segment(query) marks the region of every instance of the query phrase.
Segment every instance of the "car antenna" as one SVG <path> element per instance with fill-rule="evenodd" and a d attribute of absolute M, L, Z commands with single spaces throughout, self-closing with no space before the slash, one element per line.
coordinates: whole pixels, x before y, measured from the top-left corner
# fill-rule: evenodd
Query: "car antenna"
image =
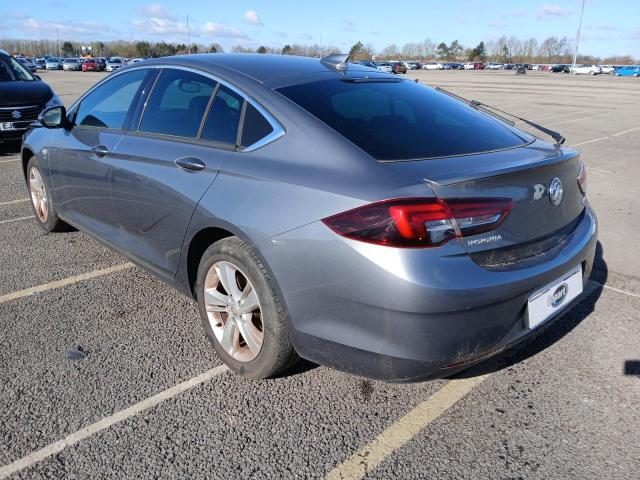
<path fill-rule="evenodd" d="M 346 73 L 348 66 L 348 62 L 349 54 L 333 54 L 328 56 L 321 58 L 321 64 L 328 68 L 341 73 Z"/>

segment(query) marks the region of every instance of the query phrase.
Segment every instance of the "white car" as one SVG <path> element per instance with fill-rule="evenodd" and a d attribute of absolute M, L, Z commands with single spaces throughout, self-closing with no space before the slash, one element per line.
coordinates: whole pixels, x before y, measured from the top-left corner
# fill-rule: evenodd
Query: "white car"
<path fill-rule="evenodd" d="M 442 70 L 444 69 L 444 65 L 442 63 L 436 62 L 428 62 L 422 66 L 422 69 L 429 70 Z"/>
<path fill-rule="evenodd" d="M 390 63 L 386 62 L 376 62 L 377 64 L 377 69 L 383 72 L 388 73 L 392 73 L 393 69 Z"/>
<path fill-rule="evenodd" d="M 488 63 L 485 68 L 491 70 L 500 70 L 504 68 L 504 65 L 500 63 Z"/>
<path fill-rule="evenodd" d="M 144 58 L 133 58 L 127 62 L 127 65 L 135 64 L 140 62 L 144 60 Z"/>
<path fill-rule="evenodd" d="M 470 62 L 464 64 L 464 70 L 473 70 L 474 68 L 474 63 Z"/>
<path fill-rule="evenodd" d="M 614 67 L 610 65 L 600 65 L 602 75 L 603 74 L 610 74 L 614 73 Z"/>
<path fill-rule="evenodd" d="M 602 73 L 602 69 L 598 66 L 594 65 L 576 65 L 575 67 L 571 67 L 570 72 L 576 74 L 587 74 L 594 75 Z"/>
<path fill-rule="evenodd" d="M 107 62 L 106 67 L 106 71 L 108 72 L 112 72 L 121 68 L 125 65 L 125 64 L 121 58 L 117 57 L 111 57 Z"/>

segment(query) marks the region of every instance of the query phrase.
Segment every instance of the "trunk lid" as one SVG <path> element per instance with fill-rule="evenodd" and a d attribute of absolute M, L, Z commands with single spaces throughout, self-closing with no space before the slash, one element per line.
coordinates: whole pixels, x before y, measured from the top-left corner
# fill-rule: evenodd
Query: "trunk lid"
<path fill-rule="evenodd" d="M 388 162 L 386 166 L 400 170 L 405 174 L 421 179 L 429 184 L 437 196 L 442 199 L 473 199 L 506 198 L 513 199 L 513 208 L 503 221 L 492 231 L 464 237 L 460 239 L 468 252 L 476 262 L 486 266 L 508 263 L 545 251 L 562 240 L 575 226 L 585 206 L 585 199 L 578 184 L 579 155 L 575 150 L 555 148 L 539 140 L 527 146 L 499 152 L 475 155 L 409 162 Z M 549 192 L 553 185 L 557 191 L 557 180 L 561 183 L 562 199 L 555 205 Z"/>

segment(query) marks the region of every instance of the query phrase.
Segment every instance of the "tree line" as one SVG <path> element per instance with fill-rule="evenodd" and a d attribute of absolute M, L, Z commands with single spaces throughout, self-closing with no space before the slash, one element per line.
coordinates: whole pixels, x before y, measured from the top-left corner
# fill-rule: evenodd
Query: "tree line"
<path fill-rule="evenodd" d="M 573 60 L 574 42 L 570 38 L 552 36 L 540 41 L 533 37 L 522 39 L 513 35 L 508 37 L 503 36 L 496 40 L 482 41 L 474 47 L 465 47 L 457 40 L 446 42 L 436 42 L 428 38 L 421 42 L 410 42 L 401 46 L 390 44 L 378 51 L 370 44 L 364 44 L 358 40 L 349 51 L 352 60 L 376 59 L 401 59 L 427 61 L 471 61 L 513 63 L 569 63 Z M 226 50 L 217 42 L 209 45 L 142 41 L 112 41 L 108 42 L 96 41 L 85 43 L 69 41 L 0 39 L 0 49 L 10 52 L 30 56 L 43 56 L 49 54 L 66 57 L 87 54 L 95 56 L 152 57 L 192 53 L 221 53 Z M 263 45 L 256 48 L 238 45 L 231 47 L 230 51 L 236 53 L 267 53 L 318 57 L 341 52 L 337 46 L 313 44 L 287 44 L 282 47 L 275 47 Z M 596 56 L 581 54 L 577 59 L 579 63 L 595 63 L 628 64 L 637 62 L 629 55 L 601 58 Z"/>

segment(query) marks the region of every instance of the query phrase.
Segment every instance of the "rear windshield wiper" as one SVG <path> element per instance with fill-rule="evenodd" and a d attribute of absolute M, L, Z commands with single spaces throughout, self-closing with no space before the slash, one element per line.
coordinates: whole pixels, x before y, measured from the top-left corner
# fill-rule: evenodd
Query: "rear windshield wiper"
<path fill-rule="evenodd" d="M 483 103 L 476 100 L 468 100 L 453 93 L 439 87 L 434 87 L 438 91 L 444 93 L 465 103 L 476 109 L 491 115 L 513 126 L 516 123 L 496 113 L 496 111 L 517 119 L 527 124 L 536 129 L 545 133 L 550 136 L 556 141 L 555 146 L 561 146 L 567 139 L 558 132 L 547 128 L 534 122 Z"/>

